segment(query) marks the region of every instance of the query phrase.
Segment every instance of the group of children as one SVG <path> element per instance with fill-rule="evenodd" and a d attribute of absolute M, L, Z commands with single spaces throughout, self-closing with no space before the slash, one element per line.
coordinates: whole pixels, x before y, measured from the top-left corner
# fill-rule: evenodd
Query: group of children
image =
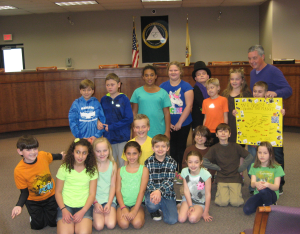
<path fill-rule="evenodd" d="M 101 231 L 105 225 L 111 230 L 117 224 L 125 230 L 131 223 L 134 228 L 141 228 L 145 221 L 144 205 L 154 220 L 162 220 L 161 212 L 166 223 L 171 224 L 188 220 L 192 223 L 197 223 L 202 217 L 206 221 L 213 220 L 209 213 L 212 181 L 217 182 L 216 204 L 220 206 L 241 206 L 244 202 L 241 192 L 242 179 L 241 174 L 248 166 L 251 177 L 251 187 L 255 189 L 254 194 L 244 205 L 245 214 L 254 213 L 257 206 L 274 204 L 277 200 L 280 178 L 284 173 L 281 167 L 275 162 L 272 147 L 269 142 L 262 142 L 257 151 L 255 158 L 240 145 L 236 144 L 236 134 L 232 134 L 235 127 L 234 97 L 252 96 L 247 87 L 242 69 L 231 70 L 227 89 L 223 93 L 224 97 L 218 95 L 220 88 L 218 79 L 210 78 L 211 72 L 203 62 L 196 62 L 193 74 L 196 84 L 194 89 L 186 82 L 180 79 L 183 73 L 179 62 L 171 62 L 167 70 L 170 80 L 156 87 L 157 72 L 153 66 L 146 66 L 143 70 L 145 85 L 135 90 L 130 101 L 125 94 L 119 93 L 120 79 L 113 73 L 108 74 L 105 81 L 108 94 L 103 97 L 100 103 L 92 96 L 94 92 L 94 84 L 88 80 L 84 80 L 79 84 L 82 97 L 74 101 L 69 113 L 70 127 L 73 134 L 76 138 L 71 144 L 67 153 L 53 154 L 38 151 L 38 141 L 32 136 L 21 137 L 17 144 L 17 152 L 24 157 L 15 169 L 14 175 L 17 187 L 21 192 L 19 200 L 12 212 L 12 218 L 20 214 L 25 203 L 31 218 L 31 229 L 40 229 L 46 226 L 57 226 L 58 234 L 65 231 L 91 233 L 92 227 Z M 181 172 L 183 183 L 183 193 L 181 204 L 176 205 L 176 197 L 174 189 L 174 179 L 177 172 Z M 57 173 L 56 186 L 49 170 L 49 164 L 56 159 L 64 159 Z M 263 97 L 267 91 L 267 86 L 258 82 L 253 89 L 253 97 Z M 191 126 L 195 127 L 193 134 L 193 145 L 186 149 L 186 142 Z M 197 114 L 204 121 L 198 125 Z M 131 123 L 134 137 L 130 140 Z M 130 102 L 134 104 L 132 110 Z"/>

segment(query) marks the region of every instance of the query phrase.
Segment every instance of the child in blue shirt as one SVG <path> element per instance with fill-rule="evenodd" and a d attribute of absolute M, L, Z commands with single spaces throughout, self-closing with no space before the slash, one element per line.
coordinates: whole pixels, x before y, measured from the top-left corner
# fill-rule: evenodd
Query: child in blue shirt
<path fill-rule="evenodd" d="M 98 119 L 103 123 L 105 123 L 105 117 L 101 106 L 99 102 L 96 98 L 91 96 L 94 94 L 94 83 L 86 78 L 85 80 L 81 81 L 80 86 L 80 93 L 82 96 L 74 101 L 70 109 L 69 114 L 69 122 L 72 133 L 76 138 L 85 138 L 92 142 L 97 138 L 101 137 L 104 130 L 97 130 L 97 123 Z"/>
<path fill-rule="evenodd" d="M 103 108 L 104 113 L 106 117 L 106 124 L 103 124 L 103 128 L 105 129 L 103 136 L 107 138 L 110 143 L 111 143 L 113 151 L 113 156 L 116 162 L 119 160 L 119 167 L 124 166 L 124 161 L 121 157 L 125 145 L 130 139 L 130 127 L 133 120 L 133 113 L 131 107 L 130 102 L 128 98 L 125 94 L 117 92 L 121 84 L 118 75 L 111 73 L 107 75 L 105 80 L 106 84 L 107 94 L 101 98 L 101 104 Z M 101 123 L 98 124 L 99 129 L 101 129 Z"/>

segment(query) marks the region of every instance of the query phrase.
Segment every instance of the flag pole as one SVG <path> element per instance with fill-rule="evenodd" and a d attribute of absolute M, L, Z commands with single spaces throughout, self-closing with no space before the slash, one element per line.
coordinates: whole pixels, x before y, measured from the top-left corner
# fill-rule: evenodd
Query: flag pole
<path fill-rule="evenodd" d="M 185 62 L 185 66 L 189 66 L 190 64 L 191 50 L 191 46 L 189 34 L 188 23 L 188 13 L 187 15 L 186 31 L 186 48 L 185 55 L 186 59 Z"/>

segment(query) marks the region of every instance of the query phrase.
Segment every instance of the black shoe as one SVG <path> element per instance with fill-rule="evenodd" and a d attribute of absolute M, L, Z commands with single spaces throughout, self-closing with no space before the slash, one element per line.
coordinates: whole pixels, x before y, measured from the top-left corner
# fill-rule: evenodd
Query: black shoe
<path fill-rule="evenodd" d="M 178 198 L 176 200 L 176 205 L 181 203 L 182 201 L 182 199 Z"/>
<path fill-rule="evenodd" d="M 282 195 L 283 193 L 283 188 L 281 186 L 279 189 L 279 195 Z"/>
<path fill-rule="evenodd" d="M 154 221 L 160 221 L 162 218 L 160 214 L 159 210 L 156 211 L 152 213 L 150 213 L 151 217 Z"/>

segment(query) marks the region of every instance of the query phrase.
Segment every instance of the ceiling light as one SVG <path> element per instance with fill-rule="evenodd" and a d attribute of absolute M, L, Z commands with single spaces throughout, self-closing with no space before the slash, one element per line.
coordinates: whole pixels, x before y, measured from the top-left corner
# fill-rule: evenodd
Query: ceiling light
<path fill-rule="evenodd" d="M 181 1 L 183 0 L 141 0 L 141 2 L 172 2 Z"/>
<path fill-rule="evenodd" d="M 87 5 L 98 4 L 98 2 L 96 1 L 77 1 L 73 2 L 56 2 L 54 3 L 60 6 L 74 6 L 83 5 Z"/>
<path fill-rule="evenodd" d="M 0 10 L 5 10 L 14 9 L 18 9 L 18 8 L 11 6 L 0 6 Z"/>

